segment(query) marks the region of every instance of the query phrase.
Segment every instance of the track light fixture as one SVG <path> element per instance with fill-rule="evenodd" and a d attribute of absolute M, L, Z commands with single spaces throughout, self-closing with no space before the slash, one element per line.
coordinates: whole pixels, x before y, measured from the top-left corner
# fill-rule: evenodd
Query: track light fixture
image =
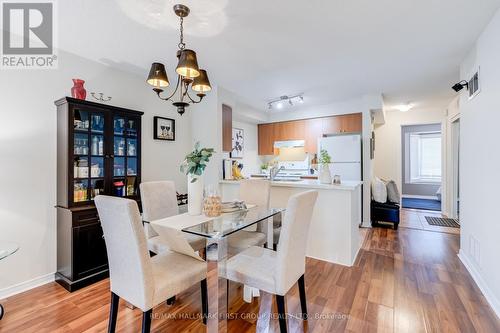
<path fill-rule="evenodd" d="M 459 92 L 464 88 L 468 88 L 469 85 L 467 81 L 463 80 L 459 82 L 452 86 L 452 88 L 455 92 Z"/>
<path fill-rule="evenodd" d="M 271 110 L 274 108 L 281 109 L 283 108 L 285 102 L 288 102 L 289 106 L 292 107 L 296 105 L 296 103 L 302 103 L 304 102 L 304 98 L 302 94 L 290 96 L 285 95 L 281 96 L 277 99 L 269 101 L 268 104 L 268 109 Z"/>

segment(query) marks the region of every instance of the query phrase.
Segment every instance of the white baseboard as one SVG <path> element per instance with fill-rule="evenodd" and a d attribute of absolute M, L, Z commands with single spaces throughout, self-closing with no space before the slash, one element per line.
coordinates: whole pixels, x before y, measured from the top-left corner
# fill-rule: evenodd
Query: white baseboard
<path fill-rule="evenodd" d="M 403 194 L 402 197 L 405 198 L 410 198 L 421 199 L 425 199 L 438 200 L 438 197 L 436 196 L 431 196 L 415 195 L 411 195 Z"/>
<path fill-rule="evenodd" d="M 5 288 L 0 290 L 0 299 L 8 298 L 9 297 L 37 287 L 55 281 L 55 274 L 51 273 L 44 276 L 39 277 Z"/>
<path fill-rule="evenodd" d="M 464 251 L 460 249 L 458 256 L 461 261 L 464 265 L 483 294 L 491 307 L 496 314 L 499 319 L 500 317 L 500 301 L 494 294 L 483 279 L 480 274 L 472 263 L 472 262 Z"/>

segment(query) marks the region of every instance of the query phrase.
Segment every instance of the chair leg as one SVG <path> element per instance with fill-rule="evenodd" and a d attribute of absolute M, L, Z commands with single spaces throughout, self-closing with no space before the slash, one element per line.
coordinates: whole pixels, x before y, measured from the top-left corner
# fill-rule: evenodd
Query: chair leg
<path fill-rule="evenodd" d="M 108 329 L 108 333 L 114 333 L 116 328 L 117 315 L 118 311 L 119 301 L 119 296 L 112 292 L 111 295 L 111 301 L 109 318 Z"/>
<path fill-rule="evenodd" d="M 148 333 L 150 332 L 151 324 L 152 309 L 149 310 L 143 313 L 142 324 L 142 333 Z"/>
<path fill-rule="evenodd" d="M 207 323 L 208 311 L 208 306 L 207 287 L 207 280 L 205 279 L 201 281 L 201 288 L 202 308 L 202 320 L 203 324 L 206 324 Z"/>
<path fill-rule="evenodd" d="M 281 333 L 287 333 L 286 311 L 285 308 L 285 296 L 276 295 L 276 301 L 278 309 L 278 314 L 280 330 Z"/>
<path fill-rule="evenodd" d="M 226 301 L 227 311 L 229 314 L 229 279 L 226 279 Z"/>
<path fill-rule="evenodd" d="M 167 305 L 172 305 L 174 304 L 176 300 L 176 296 L 172 296 L 172 297 L 167 299 L 166 302 Z"/>
<path fill-rule="evenodd" d="M 298 282 L 300 298 L 302 314 L 303 321 L 308 319 L 307 304 L 305 289 L 305 282 L 304 275 L 303 275 L 299 278 Z"/>

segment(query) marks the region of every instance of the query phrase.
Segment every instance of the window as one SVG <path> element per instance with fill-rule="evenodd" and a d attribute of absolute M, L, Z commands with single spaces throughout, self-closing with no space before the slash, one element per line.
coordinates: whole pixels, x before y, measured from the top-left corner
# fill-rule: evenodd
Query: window
<path fill-rule="evenodd" d="M 441 133 L 437 132 L 431 133 L 409 133 L 409 155 L 408 153 L 409 161 L 408 165 L 409 167 L 409 183 L 437 183 L 441 182 Z"/>

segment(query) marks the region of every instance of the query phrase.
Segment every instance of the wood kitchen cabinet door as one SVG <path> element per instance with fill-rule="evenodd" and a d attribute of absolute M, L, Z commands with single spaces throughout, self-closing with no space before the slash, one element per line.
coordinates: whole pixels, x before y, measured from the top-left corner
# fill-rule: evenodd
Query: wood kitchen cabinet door
<path fill-rule="evenodd" d="M 322 118 L 323 120 L 323 132 L 322 134 L 328 135 L 341 133 L 342 129 L 342 122 L 339 116 L 334 116 L 332 117 L 328 117 Z"/>
<path fill-rule="evenodd" d="M 323 122 L 324 122 L 323 118 L 313 118 L 305 120 L 305 149 L 307 153 L 312 154 L 316 154 L 318 145 L 318 139 L 322 137 L 324 131 L 323 128 Z"/>
<path fill-rule="evenodd" d="M 225 152 L 231 152 L 232 150 L 232 108 L 224 104 L 222 106 L 222 150 Z"/>
<path fill-rule="evenodd" d="M 344 133 L 348 133 L 361 132 L 362 130 L 362 114 L 360 113 L 356 113 L 354 114 L 349 114 L 340 116 L 341 120 L 341 131 Z"/>
<path fill-rule="evenodd" d="M 301 120 L 296 121 L 290 121 L 284 122 L 274 123 L 275 141 L 300 140 L 304 140 L 305 132 L 305 121 Z"/>
<path fill-rule="evenodd" d="M 274 141 L 278 141 L 275 138 L 275 128 L 274 130 L 275 124 L 258 124 L 258 155 L 274 155 Z"/>

